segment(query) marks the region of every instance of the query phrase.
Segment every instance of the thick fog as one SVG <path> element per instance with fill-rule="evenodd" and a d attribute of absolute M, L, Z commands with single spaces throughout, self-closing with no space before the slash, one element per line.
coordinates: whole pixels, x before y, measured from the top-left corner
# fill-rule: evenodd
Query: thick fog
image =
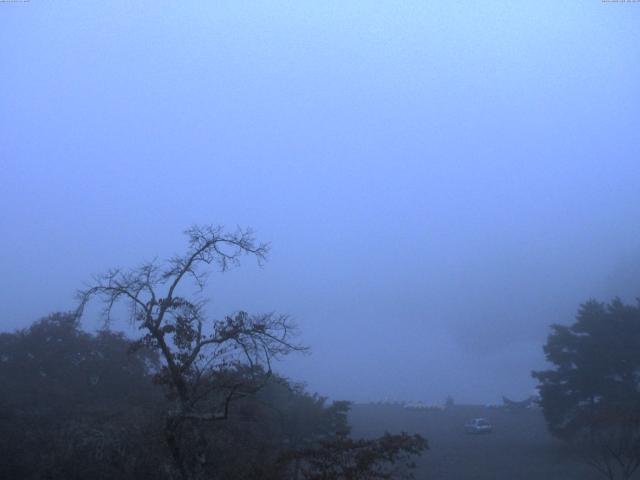
<path fill-rule="evenodd" d="M 272 242 L 270 258 L 262 269 L 250 260 L 227 274 L 213 276 L 208 291 L 212 318 L 237 310 L 291 313 L 311 354 L 290 357 L 276 368 L 328 397 L 365 401 L 384 399 L 442 401 L 449 393 L 459 402 L 495 402 L 503 395 L 518 398 L 531 394 L 535 384 L 529 372 L 544 365 L 543 345 L 550 323 L 571 323 L 578 304 L 592 297 L 607 300 L 616 294 L 631 302 L 640 292 L 640 5 L 598 1 L 476 2 L 343 2 L 46 2 L 0 4 L 0 168 L 1 330 L 21 328 L 52 311 L 73 309 L 75 291 L 106 268 L 131 265 L 180 252 L 187 246 L 181 232 L 190 225 L 207 223 L 253 227 L 260 240 Z M 83 320 L 88 329 L 101 325 L 94 313 Z"/>

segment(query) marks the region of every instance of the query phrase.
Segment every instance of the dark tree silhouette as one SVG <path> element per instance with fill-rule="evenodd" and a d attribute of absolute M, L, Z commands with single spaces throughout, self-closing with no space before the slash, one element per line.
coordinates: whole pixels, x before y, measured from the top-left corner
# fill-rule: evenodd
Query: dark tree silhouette
<path fill-rule="evenodd" d="M 151 375 L 157 364 L 156 353 L 141 349 L 129 353 L 131 342 L 122 335 L 107 331 L 91 334 L 81 331 L 74 315 L 56 313 L 17 333 L 0 333 L 0 478 L 12 479 L 61 478 L 73 480 L 86 478 L 107 479 L 111 478 L 128 479 L 162 478 L 156 474 L 162 467 L 167 453 L 155 439 L 163 430 L 156 427 L 164 398 L 152 382 Z"/>
<path fill-rule="evenodd" d="M 412 479 L 415 466 L 412 457 L 420 455 L 427 447 L 427 441 L 419 434 L 411 435 L 405 433 L 392 435 L 387 433 L 377 439 L 353 439 L 345 433 L 340 433 L 335 436 L 319 441 L 317 445 L 298 451 L 292 452 L 291 457 L 295 460 L 303 460 L 299 472 L 293 478 L 307 480 L 375 480 Z"/>
<path fill-rule="evenodd" d="M 180 476 L 184 479 L 197 479 L 205 476 L 211 459 L 207 457 L 207 446 L 211 441 L 210 432 L 216 431 L 205 426 L 208 422 L 227 419 L 231 402 L 255 393 L 263 386 L 271 371 L 272 360 L 295 351 L 304 351 L 304 347 L 294 342 L 295 328 L 287 316 L 274 314 L 250 315 L 241 311 L 219 320 L 208 319 L 202 302 L 195 293 L 206 286 L 209 275 L 214 268 L 222 272 L 238 264 L 243 256 L 252 256 L 261 264 L 266 258 L 269 245 L 256 243 L 251 230 L 240 230 L 230 234 L 221 227 L 195 226 L 185 232 L 189 239 L 186 253 L 172 257 L 164 262 L 148 262 L 129 270 L 112 270 L 95 278 L 94 282 L 79 294 L 78 316 L 82 314 L 85 306 L 93 297 L 103 302 L 106 320 L 110 321 L 114 306 L 123 301 L 129 308 L 129 320 L 142 331 L 138 344 L 159 354 L 163 364 L 155 380 L 165 387 L 173 406 L 166 414 L 165 438 Z"/>
<path fill-rule="evenodd" d="M 544 348 L 547 360 L 555 366 L 551 370 L 533 372 L 533 376 L 538 379 L 543 411 L 551 433 L 560 438 L 574 442 L 580 449 L 589 463 L 609 479 L 620 478 L 629 479 L 640 465 L 640 306 L 626 305 L 616 298 L 609 304 L 590 301 L 580 306 L 576 321 L 572 326 L 553 325 L 551 333 Z"/>
<path fill-rule="evenodd" d="M 82 331 L 75 314 L 52 314 L 26 329 L 11 333 L 0 333 L 0 479 L 24 479 L 175 480 L 177 472 L 167 444 L 164 420 L 173 403 L 151 379 L 159 367 L 158 353 L 141 347 L 132 351 L 133 341 L 122 334 L 106 330 L 93 333 Z M 280 375 L 262 372 L 264 386 L 255 394 L 236 399 L 225 422 L 197 422 L 201 428 L 200 437 L 190 428 L 181 428 L 180 447 L 187 452 L 202 449 L 201 438 L 206 439 L 206 458 L 216 459 L 205 463 L 206 478 L 260 480 L 299 480 L 323 478 L 392 478 L 368 476 L 375 471 L 399 478 L 408 473 L 405 461 L 416 452 L 417 438 L 404 435 L 386 435 L 382 439 L 354 440 L 348 438 L 348 401 L 327 402 L 326 398 L 308 393 L 302 384 L 295 384 Z M 245 374 L 255 378 L 258 374 L 247 368 Z"/>

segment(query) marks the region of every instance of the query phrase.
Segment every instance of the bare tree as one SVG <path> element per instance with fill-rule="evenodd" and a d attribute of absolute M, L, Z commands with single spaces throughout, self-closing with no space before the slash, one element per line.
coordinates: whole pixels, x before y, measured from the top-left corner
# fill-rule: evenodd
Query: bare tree
<path fill-rule="evenodd" d="M 128 270 L 111 270 L 94 278 L 93 283 L 78 293 L 80 317 L 88 302 L 95 298 L 103 303 L 106 322 L 110 322 L 114 307 L 122 301 L 128 308 L 129 320 L 143 332 L 138 343 L 159 352 L 163 364 L 157 375 L 157 382 L 164 386 L 173 405 L 166 416 L 165 437 L 179 475 L 186 480 L 201 478 L 205 473 L 207 462 L 206 423 L 228 418 L 231 401 L 256 393 L 270 373 L 272 361 L 286 354 L 306 349 L 295 342 L 295 327 L 287 316 L 273 314 L 251 315 L 241 311 L 219 320 L 208 320 L 198 293 L 204 289 L 211 271 L 216 269 L 223 272 L 238 264 L 243 256 L 254 256 L 260 264 L 265 261 L 269 246 L 255 241 L 252 231 L 239 229 L 233 233 L 226 232 L 222 227 L 194 226 L 185 232 L 189 239 L 187 252 L 162 262 L 152 261 Z"/>

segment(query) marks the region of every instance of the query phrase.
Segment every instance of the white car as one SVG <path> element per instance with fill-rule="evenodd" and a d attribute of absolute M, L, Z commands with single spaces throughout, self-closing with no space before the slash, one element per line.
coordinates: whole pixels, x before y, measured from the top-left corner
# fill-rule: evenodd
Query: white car
<path fill-rule="evenodd" d="M 487 419 L 483 418 L 474 418 L 465 424 L 465 429 L 466 433 L 475 434 L 487 433 L 491 433 L 493 429 L 492 425 Z"/>

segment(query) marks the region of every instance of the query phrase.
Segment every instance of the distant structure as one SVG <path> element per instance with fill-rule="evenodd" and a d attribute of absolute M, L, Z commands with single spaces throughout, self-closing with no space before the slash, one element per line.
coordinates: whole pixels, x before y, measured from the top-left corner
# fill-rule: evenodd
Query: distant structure
<path fill-rule="evenodd" d="M 416 410 L 444 410 L 444 406 L 440 405 L 433 405 L 427 404 L 421 401 L 416 401 L 414 402 L 407 402 L 403 405 L 405 409 Z"/>
<path fill-rule="evenodd" d="M 446 407 L 444 408 L 451 408 L 455 406 L 455 402 L 453 397 L 450 395 L 448 395 L 445 400 L 444 406 Z"/>
<path fill-rule="evenodd" d="M 517 411 L 535 408 L 537 408 L 539 399 L 536 395 L 532 395 L 527 398 L 521 401 L 517 401 L 511 400 L 504 396 L 502 397 L 503 401 L 503 408 L 508 411 Z"/>

